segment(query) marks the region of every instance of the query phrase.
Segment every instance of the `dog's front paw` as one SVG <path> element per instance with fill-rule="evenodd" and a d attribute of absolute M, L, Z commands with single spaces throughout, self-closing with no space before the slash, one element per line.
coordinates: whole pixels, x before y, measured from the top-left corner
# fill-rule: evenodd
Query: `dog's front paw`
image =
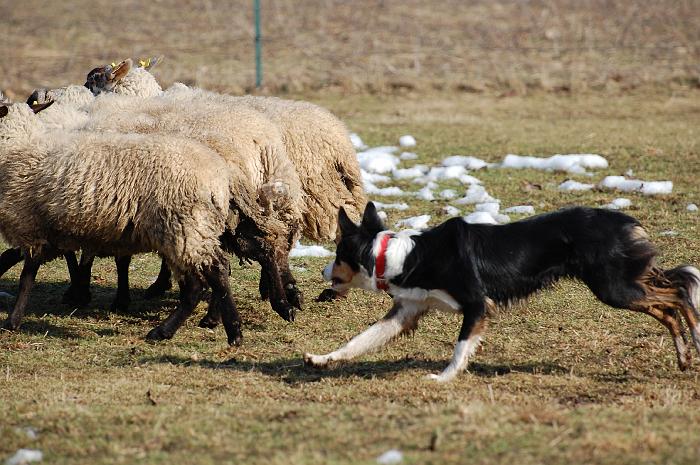
<path fill-rule="evenodd" d="M 442 374 L 434 374 L 433 373 L 426 375 L 426 377 L 424 378 L 435 381 L 439 383 L 445 383 L 450 381 L 455 377 L 453 376 Z"/>
<path fill-rule="evenodd" d="M 308 353 L 305 353 L 303 357 L 305 366 L 315 367 L 319 368 L 327 366 L 330 360 L 327 356 L 321 355 L 316 355 Z"/>

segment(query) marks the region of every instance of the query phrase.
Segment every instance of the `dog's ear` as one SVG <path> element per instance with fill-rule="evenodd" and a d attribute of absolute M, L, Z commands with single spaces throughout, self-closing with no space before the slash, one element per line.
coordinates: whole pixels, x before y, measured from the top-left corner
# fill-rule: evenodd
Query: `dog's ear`
<path fill-rule="evenodd" d="M 386 229 L 381 219 L 378 214 L 375 206 L 372 202 L 368 202 L 363 215 L 361 226 L 365 229 L 371 233 L 376 233 L 382 231 Z"/>
<path fill-rule="evenodd" d="M 5 117 L 8 113 L 9 112 L 9 108 L 6 106 L 0 106 L 0 118 L 1 118 Z"/>
<path fill-rule="evenodd" d="M 342 236 L 348 235 L 356 231 L 358 227 L 349 217 L 342 206 L 339 211 L 338 220 L 339 229 Z"/>
<path fill-rule="evenodd" d="M 50 106 L 55 102 L 53 101 L 48 101 L 50 102 L 40 104 L 30 105 L 31 108 L 35 114 L 36 114 L 44 110 Z"/>

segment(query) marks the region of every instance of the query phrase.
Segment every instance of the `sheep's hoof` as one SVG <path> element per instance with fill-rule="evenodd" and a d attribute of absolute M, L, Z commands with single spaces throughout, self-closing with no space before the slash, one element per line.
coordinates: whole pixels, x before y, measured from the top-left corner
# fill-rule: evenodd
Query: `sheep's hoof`
<path fill-rule="evenodd" d="M 172 284 L 170 280 L 164 281 L 156 281 L 148 287 L 144 293 L 144 299 L 152 299 L 162 297 L 164 296 L 166 292 L 172 288 Z"/>
<path fill-rule="evenodd" d="M 154 341 L 159 341 L 168 339 L 172 339 L 173 334 L 169 334 L 161 324 L 151 330 L 146 336 L 145 340 Z"/>
<path fill-rule="evenodd" d="M 91 292 L 88 290 L 81 290 L 80 287 L 74 286 L 71 285 L 66 291 L 63 295 L 62 299 L 62 303 L 72 306 L 77 307 L 83 307 L 88 305 L 91 301 Z"/>
<path fill-rule="evenodd" d="M 273 310 L 279 314 L 284 320 L 290 322 L 294 322 L 296 314 L 296 309 L 288 303 L 284 301 L 280 301 L 273 305 Z"/>
<path fill-rule="evenodd" d="M 243 337 L 240 328 L 241 327 L 237 327 L 233 334 L 228 336 L 228 344 L 231 346 L 241 346 Z"/>
<path fill-rule="evenodd" d="M 218 326 L 219 323 L 221 322 L 220 319 L 207 313 L 200 321 L 198 324 L 199 327 L 212 329 Z"/>
<path fill-rule="evenodd" d="M 302 310 L 302 306 L 304 302 L 304 297 L 302 292 L 298 289 L 294 283 L 290 283 L 285 286 L 285 292 L 287 300 L 292 306 L 298 308 L 296 309 Z"/>
<path fill-rule="evenodd" d="M 341 296 L 334 290 L 329 288 L 323 290 L 316 300 L 318 302 L 327 302 L 335 300 L 336 300 Z"/>
<path fill-rule="evenodd" d="M 0 327 L 0 329 L 4 330 L 5 331 L 14 331 L 18 329 L 19 328 L 19 324 L 13 324 L 13 322 L 8 317 L 8 319 L 4 321 Z"/>

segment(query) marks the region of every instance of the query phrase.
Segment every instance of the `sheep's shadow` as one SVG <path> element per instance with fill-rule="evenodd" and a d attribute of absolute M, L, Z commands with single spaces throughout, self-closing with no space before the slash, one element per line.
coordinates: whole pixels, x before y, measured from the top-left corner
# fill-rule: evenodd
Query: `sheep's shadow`
<path fill-rule="evenodd" d="M 101 319 L 106 318 L 109 313 L 151 322 L 158 321 L 164 308 L 171 308 L 177 305 L 177 294 L 169 290 L 163 297 L 152 299 L 144 299 L 145 289 L 131 289 L 131 302 L 127 310 L 117 309 L 112 309 L 111 305 L 116 293 L 116 288 L 97 283 L 91 283 L 92 300 L 88 305 L 80 307 L 62 303 L 63 294 L 69 288 L 69 282 L 36 282 L 31 290 L 30 301 L 25 314 L 39 316 L 46 314 L 62 318 L 70 316 L 87 317 Z M 13 296 L 7 303 L 9 308 L 0 307 L 0 313 L 6 313 L 13 304 L 17 294 L 17 282 L 9 279 L 0 279 L 0 291 L 9 293 Z"/>
<path fill-rule="evenodd" d="M 217 370 L 227 370 L 245 372 L 259 372 L 267 376 L 278 379 L 286 383 L 293 384 L 316 382 L 326 378 L 388 378 L 400 371 L 426 371 L 432 373 L 439 373 L 446 367 L 449 361 L 416 359 L 408 357 L 398 360 L 376 361 L 350 361 L 334 364 L 324 369 L 306 366 L 301 358 L 288 358 L 259 362 L 245 360 L 241 361 L 234 358 L 221 362 L 206 360 L 194 361 L 188 358 L 170 355 L 140 358 L 139 363 L 166 363 L 196 366 Z M 515 373 L 546 374 L 561 374 L 568 373 L 568 369 L 555 364 L 543 363 L 512 364 L 508 365 L 499 364 L 471 363 L 468 370 L 472 374 L 479 377 L 487 378 Z"/>

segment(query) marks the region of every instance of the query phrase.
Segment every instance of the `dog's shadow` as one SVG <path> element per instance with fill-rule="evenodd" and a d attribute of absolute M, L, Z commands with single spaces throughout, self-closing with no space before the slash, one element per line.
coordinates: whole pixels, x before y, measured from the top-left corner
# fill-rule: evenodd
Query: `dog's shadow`
<path fill-rule="evenodd" d="M 140 358 L 140 363 L 170 363 L 178 365 L 191 365 L 216 370 L 227 370 L 245 372 L 259 372 L 267 376 L 278 379 L 286 383 L 295 384 L 316 382 L 326 378 L 361 378 L 365 379 L 380 378 L 389 378 L 401 371 L 421 371 L 431 373 L 439 373 L 446 367 L 448 362 L 444 360 L 426 360 L 407 357 L 399 360 L 377 361 L 350 361 L 333 364 L 324 369 L 306 366 L 301 358 L 289 358 L 259 362 L 246 360 L 242 361 L 234 358 L 221 362 L 206 360 L 194 361 L 188 358 L 169 355 Z M 568 373 L 568 369 L 555 364 L 543 363 L 515 364 L 509 365 L 478 363 L 471 363 L 468 371 L 475 376 L 487 378 L 506 375 L 510 373 L 555 374 Z"/>

